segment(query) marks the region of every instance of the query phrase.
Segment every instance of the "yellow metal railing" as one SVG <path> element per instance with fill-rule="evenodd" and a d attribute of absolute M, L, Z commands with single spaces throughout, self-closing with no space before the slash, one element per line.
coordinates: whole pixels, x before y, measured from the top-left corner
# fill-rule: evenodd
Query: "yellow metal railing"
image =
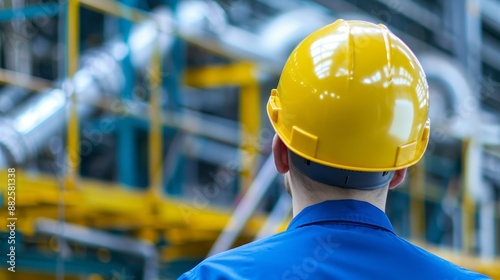
<path fill-rule="evenodd" d="M 66 85 L 66 90 L 69 90 L 70 102 L 67 130 L 67 155 L 68 165 L 67 176 L 65 182 L 66 188 L 70 189 L 76 187 L 78 183 L 78 173 L 80 161 L 80 145 L 79 122 L 77 107 L 77 103 L 78 101 L 73 86 Z M 76 72 L 77 72 L 79 63 L 79 10 L 79 0 L 68 0 L 67 21 L 67 33 L 66 38 L 68 58 L 67 65 L 67 77 L 71 80 Z"/>
<path fill-rule="evenodd" d="M 161 82 L 161 56 L 160 51 L 156 46 L 152 56 L 149 74 L 150 100 L 149 103 L 150 128 L 149 133 L 149 164 L 150 190 L 156 197 L 160 197 L 162 190 L 162 186 L 163 178 L 162 174 L 163 170 L 162 149 L 163 151 L 162 132 L 161 109 L 161 97 L 160 92 Z"/>
<path fill-rule="evenodd" d="M 463 143 L 462 152 L 463 156 L 462 189 L 462 231 L 463 235 L 462 242 L 462 247 L 465 253 L 469 254 L 473 252 L 475 235 L 475 213 L 476 215 L 475 203 L 470 195 L 470 190 L 471 186 L 469 186 L 468 169 L 472 167 L 469 164 L 469 160 L 468 158 L 472 143 L 472 139 L 466 139 Z"/>
<path fill-rule="evenodd" d="M 79 11 L 81 5 L 93 10 L 115 16 L 135 22 L 137 22 L 148 18 L 148 13 L 142 11 L 138 9 L 124 5 L 120 2 L 105 0 L 69 0 L 68 5 L 68 10 L 67 43 L 68 53 L 67 76 L 71 79 L 78 69 L 79 53 Z M 162 181 L 162 161 L 161 157 L 162 145 L 162 127 L 160 101 L 161 73 L 161 63 L 160 50 L 155 49 L 149 69 L 150 109 L 150 124 L 151 126 L 149 138 L 150 180 L 151 185 L 150 190 L 154 193 L 159 193 Z M 70 97 L 70 106 L 67 130 L 68 171 L 65 185 L 69 188 L 75 187 L 78 181 L 78 173 L 80 157 L 79 138 L 79 124 L 78 115 L 76 110 L 78 101 L 76 95 L 71 92 Z"/>

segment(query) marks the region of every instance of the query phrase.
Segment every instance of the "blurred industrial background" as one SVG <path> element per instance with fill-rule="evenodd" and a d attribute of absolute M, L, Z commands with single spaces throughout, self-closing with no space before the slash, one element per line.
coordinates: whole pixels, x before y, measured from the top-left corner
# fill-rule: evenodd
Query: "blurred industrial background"
<path fill-rule="evenodd" d="M 8 168 L 15 168 L 16 188 L 15 273 L 8 271 L 9 227 L 0 226 L 0 279 L 147 279 L 174 279 L 209 255 L 285 229 L 291 214 L 290 201 L 269 157 L 273 132 L 265 115 L 264 105 L 291 49 L 310 32 L 339 18 L 368 20 L 386 25 L 413 49 L 426 71 L 430 88 L 432 132 L 428 151 L 420 164 L 412 168 L 404 186 L 390 192 L 387 212 L 398 234 L 460 265 L 500 280 L 500 1 L 494 0 L 314 0 L 122 0 L 2 0 L 0 5 L 0 162 L 1 220 L 8 224 Z"/>

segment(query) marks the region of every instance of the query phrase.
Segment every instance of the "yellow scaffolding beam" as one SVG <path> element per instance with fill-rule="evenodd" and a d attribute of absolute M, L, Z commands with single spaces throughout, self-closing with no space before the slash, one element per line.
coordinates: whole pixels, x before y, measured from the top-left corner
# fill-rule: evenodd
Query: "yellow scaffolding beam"
<path fill-rule="evenodd" d="M 54 177 L 45 175 L 26 173 L 21 170 L 16 170 L 16 211 L 18 218 L 17 229 L 26 235 L 34 234 L 34 222 L 39 218 L 57 219 L 59 203 L 63 203 L 66 213 L 65 222 L 101 229 L 119 229 L 135 232 L 140 236 L 145 228 L 152 232 L 164 232 L 167 238 L 179 255 L 170 255 L 170 258 L 183 256 L 181 248 L 192 241 L 205 242 L 206 246 L 192 249 L 189 254 L 201 257 L 208 253 L 209 246 L 224 227 L 231 214 L 231 209 L 218 208 L 208 205 L 201 205 L 192 200 L 176 200 L 162 196 L 158 197 L 150 195 L 149 191 L 128 189 L 115 184 L 109 184 L 94 180 L 82 179 L 80 183 L 80 188 L 67 190 L 61 193 L 58 184 L 58 180 Z M 263 216 L 255 216 L 246 226 L 243 238 L 249 241 L 258 231 L 265 220 Z M 8 171 L 0 171 L 0 181 L 7 181 Z M 0 193 L 7 193 L 7 185 L 0 185 Z M 7 219 L 7 211 L 0 211 L 0 219 Z M 152 234 L 143 238 L 156 238 L 157 234 Z M 4 204 L 8 201 L 4 196 Z"/>
<path fill-rule="evenodd" d="M 240 87 L 239 115 L 241 134 L 240 146 L 241 152 L 240 162 L 241 168 L 241 173 L 242 191 L 245 191 L 252 181 L 252 177 L 255 170 L 258 152 L 261 144 L 258 136 L 260 128 L 260 103 L 259 84 L 257 78 L 257 71 L 255 65 L 249 62 L 237 62 L 227 65 L 210 66 L 194 69 L 188 69 L 186 72 L 185 81 L 188 85 L 196 87 L 209 87 L 236 86 Z"/>
<path fill-rule="evenodd" d="M 188 69 L 186 70 L 185 79 L 186 84 L 195 87 L 202 87 L 211 88 L 225 86 L 241 86 L 255 84 L 256 82 L 256 69 L 252 62 L 236 62 L 228 65 L 217 65 Z"/>
<path fill-rule="evenodd" d="M 462 188 L 462 231 L 463 235 L 462 240 L 462 248 L 465 253 L 469 253 L 473 252 L 474 247 L 475 233 L 475 203 L 473 199 L 470 194 L 470 189 L 468 175 L 468 169 L 472 168 L 474 167 L 469 166 L 469 150 L 473 144 L 471 139 L 467 139 L 463 141 L 462 150 L 463 157 Z"/>
<path fill-rule="evenodd" d="M 152 57 L 148 78 L 149 78 L 150 95 L 149 110 L 150 120 L 149 143 L 149 163 L 150 191 L 158 197 L 162 191 L 162 184 L 163 180 L 162 176 L 163 170 L 162 157 L 163 153 L 162 132 L 161 107 L 161 97 L 160 90 L 162 81 L 161 72 L 161 54 L 159 48 L 155 47 Z"/>
<path fill-rule="evenodd" d="M 260 124 L 260 104 L 259 86 L 257 80 L 241 87 L 241 91 L 239 103 L 240 113 L 239 111 L 240 125 L 240 131 L 241 143 L 240 147 L 241 151 L 241 165 L 243 184 L 243 190 L 246 190 L 252 182 L 256 168 L 257 158 L 261 143 L 260 142 L 259 134 Z"/>
<path fill-rule="evenodd" d="M 67 134 L 67 157 L 68 167 L 65 185 L 67 189 L 73 188 L 77 185 L 78 173 L 80 161 L 80 145 L 79 122 L 77 107 L 77 97 L 72 86 L 66 85 L 66 90 L 69 90 L 70 101 L 69 108 L 69 114 Z M 68 55 L 67 70 L 67 77 L 71 80 L 78 69 L 79 55 L 79 0 L 69 0 L 67 14 L 67 51 Z"/>

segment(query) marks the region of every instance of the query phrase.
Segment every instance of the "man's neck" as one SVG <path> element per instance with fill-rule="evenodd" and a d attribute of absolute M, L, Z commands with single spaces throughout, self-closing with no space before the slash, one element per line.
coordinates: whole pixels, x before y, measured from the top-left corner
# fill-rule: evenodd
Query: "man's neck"
<path fill-rule="evenodd" d="M 332 190 L 327 192 L 311 193 L 307 193 L 303 188 L 298 189 L 292 188 L 292 194 L 293 218 L 305 208 L 309 206 L 323 202 L 329 200 L 344 200 L 349 199 L 367 202 L 375 206 L 381 210 L 385 212 L 385 208 L 387 193 L 387 187 L 385 187 L 385 192 L 379 196 L 375 196 L 368 191 L 346 191 L 342 188 L 340 191 L 336 192 L 337 187 L 332 187 L 331 186 Z"/>

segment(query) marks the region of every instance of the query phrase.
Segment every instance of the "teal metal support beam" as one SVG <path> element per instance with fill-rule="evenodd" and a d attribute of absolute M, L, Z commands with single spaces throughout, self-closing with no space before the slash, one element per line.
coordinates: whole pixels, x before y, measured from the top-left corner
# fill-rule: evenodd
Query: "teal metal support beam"
<path fill-rule="evenodd" d="M 0 22 L 5 22 L 14 20 L 19 19 L 33 19 L 43 17 L 49 17 L 57 15 L 59 13 L 60 5 L 59 3 L 48 3 L 44 4 L 32 5 L 20 8 L 12 9 L 6 9 L 0 10 Z"/>
<path fill-rule="evenodd" d="M 138 131 L 133 122 L 128 122 L 126 118 L 121 123 L 117 135 L 118 151 L 117 155 L 118 169 L 118 179 L 121 184 L 128 187 L 136 187 L 141 184 L 141 177 L 145 176 L 140 174 L 139 164 L 144 164 L 139 162 Z M 134 99 L 134 89 L 136 85 L 136 80 L 135 71 L 129 54 L 122 61 L 122 67 L 125 77 L 125 84 L 120 95 L 122 100 L 129 101 Z M 132 24 L 130 21 L 123 19 L 119 19 L 118 23 L 123 42 L 128 42 Z M 125 5 L 132 7 L 136 7 L 136 0 L 121 0 L 120 2 Z M 140 89 L 144 91 L 147 89 Z"/>

